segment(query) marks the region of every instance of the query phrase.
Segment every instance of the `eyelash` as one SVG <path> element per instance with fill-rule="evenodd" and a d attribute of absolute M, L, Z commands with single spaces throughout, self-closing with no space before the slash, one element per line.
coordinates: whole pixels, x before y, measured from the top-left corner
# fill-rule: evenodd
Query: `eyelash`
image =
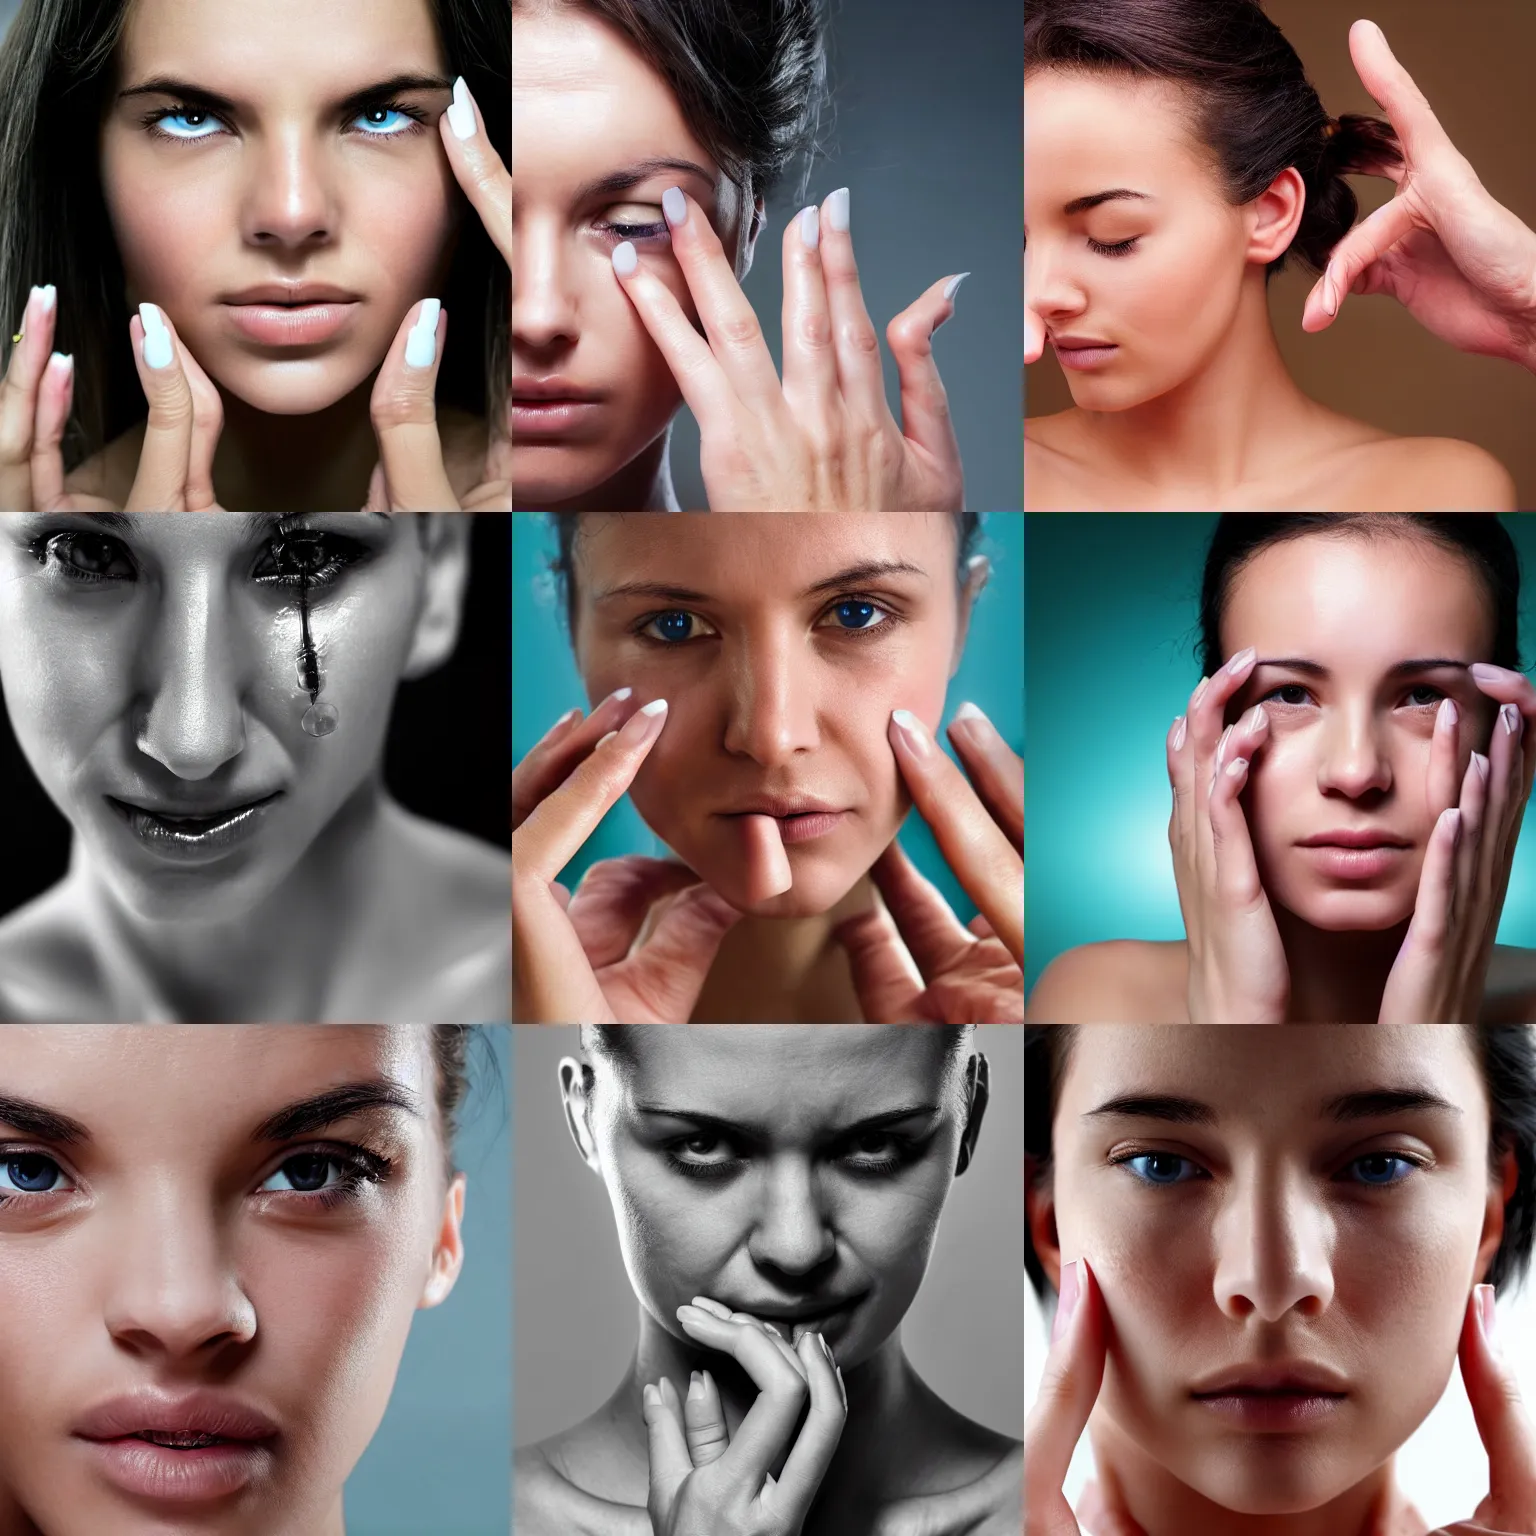
<path fill-rule="evenodd" d="M 1385 1149 L 1352 1159 L 1346 1166 L 1351 1168 L 1364 1161 L 1385 1158 L 1409 1164 L 1417 1171 L 1428 1169 L 1429 1162 L 1421 1156 L 1398 1149 Z M 1182 1155 L 1153 1149 L 1132 1151 L 1109 1159 L 1111 1166 L 1120 1167 L 1141 1159 L 1154 1158 L 1170 1159 L 1197 1168 L 1193 1160 Z M 1159 1182 L 1127 1168 L 1127 1175 L 1145 1188 L 1163 1189 L 1197 1181 L 1180 1179 L 1169 1182 Z M 1359 1183 L 1359 1187 L 1371 1189 L 1394 1189 L 1410 1181 L 1412 1174 L 1407 1174 L 1386 1184 Z"/>
<path fill-rule="evenodd" d="M 62 557 L 89 541 L 114 547 L 131 564 L 131 558 L 120 541 L 108 535 L 73 530 L 40 535 L 27 546 L 36 563 L 59 573 L 60 579 L 75 585 L 88 586 L 129 581 L 134 577 L 112 576 L 83 570 Z M 330 556 L 323 566 L 308 574 L 306 580 L 311 591 L 329 587 L 348 569 L 366 562 L 373 554 L 366 544 L 337 534 L 279 525 L 277 535 L 292 545 L 320 545 Z M 296 589 L 300 584 L 299 578 L 278 573 L 274 565 L 273 575 L 260 575 L 253 571 L 252 579 L 264 585 Z M 272 540 L 263 549 L 264 557 L 270 564 Z"/>
<path fill-rule="evenodd" d="M 1138 243 L 1140 237 L 1133 237 L 1117 243 L 1107 244 L 1096 241 L 1089 236 L 1087 242 L 1090 249 L 1096 253 L 1113 258 L 1125 256 L 1131 253 Z"/>
<path fill-rule="evenodd" d="M 1310 695 L 1310 690 L 1300 684 L 1290 683 L 1277 686 L 1261 697 L 1259 702 L 1280 704 L 1285 707 L 1296 708 L 1304 707 L 1303 705 L 1275 698 L 1275 695 L 1290 689 L 1297 689 Z M 1431 685 L 1421 684 L 1410 689 L 1408 693 L 1427 692 L 1433 694 L 1434 699 L 1426 703 L 1410 705 L 1410 707 L 1419 710 L 1432 710 L 1438 708 L 1439 703 L 1448 695 Z"/>
<path fill-rule="evenodd" d="M 724 1139 L 710 1133 L 696 1133 L 665 1144 L 663 1150 L 667 1161 L 673 1170 L 687 1177 L 710 1180 L 725 1180 L 738 1174 L 749 1160 L 740 1156 L 710 1163 L 691 1162 L 677 1155 L 690 1143 L 704 1141 L 712 1147 L 721 1145 Z M 921 1149 L 908 1138 L 886 1132 L 869 1132 L 859 1139 L 875 1137 L 890 1144 L 894 1150 L 887 1158 L 874 1160 L 862 1159 L 855 1161 L 845 1159 L 847 1171 L 856 1177 L 884 1178 L 915 1160 Z"/>
<path fill-rule="evenodd" d="M 904 617 L 885 605 L 870 598 L 856 595 L 844 595 L 839 597 L 822 613 L 821 618 L 843 606 L 854 604 L 871 607 L 886 616 L 880 623 L 855 629 L 848 629 L 841 626 L 829 626 L 845 637 L 862 638 L 874 635 L 883 635 L 897 625 L 906 622 Z M 643 633 L 660 618 L 679 613 L 690 618 L 698 617 L 687 610 L 671 608 L 656 611 L 644 616 L 633 625 L 631 632 L 647 643 L 665 648 L 677 648 L 697 639 L 705 639 L 711 637 L 691 635 L 681 639 L 669 640 Z"/>
<path fill-rule="evenodd" d="M 638 241 L 660 240 L 670 235 L 668 227 L 664 220 L 653 224 L 630 224 L 614 222 L 600 222 L 596 227 L 604 234 L 616 236 L 619 240 Z"/>
<path fill-rule="evenodd" d="M 166 132 L 157 125 L 168 118 L 196 115 L 221 122 L 225 121 L 211 110 L 179 101 L 176 106 L 156 109 L 144 115 L 141 120 L 142 126 L 151 136 L 182 144 L 199 142 L 219 136 L 215 134 L 184 135 Z M 412 125 L 386 133 L 363 133 L 363 137 L 382 140 L 403 139 L 423 132 L 428 115 L 424 110 L 393 99 L 376 102 L 362 107 L 355 117 L 378 111 L 392 111 L 415 121 Z"/>

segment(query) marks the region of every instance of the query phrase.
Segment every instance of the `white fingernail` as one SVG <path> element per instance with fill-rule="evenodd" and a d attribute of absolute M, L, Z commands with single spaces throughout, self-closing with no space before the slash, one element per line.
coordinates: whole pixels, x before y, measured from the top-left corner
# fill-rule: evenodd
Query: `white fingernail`
<path fill-rule="evenodd" d="M 617 731 L 610 731 L 598 740 L 594 748 L 595 751 L 600 748 L 617 735 Z"/>
<path fill-rule="evenodd" d="M 62 354 L 55 352 L 50 357 L 48 366 L 60 365 L 61 371 L 67 374 L 73 367 L 73 354 Z"/>
<path fill-rule="evenodd" d="M 1519 712 L 1513 704 L 1506 704 L 1501 707 L 1500 714 L 1507 733 L 1511 735 L 1516 733 L 1520 717 Z"/>
<path fill-rule="evenodd" d="M 668 709 L 668 701 L 664 698 L 658 698 L 643 706 L 638 712 L 645 715 L 654 716 L 663 712 Z"/>
<path fill-rule="evenodd" d="M 476 133 L 475 113 L 465 79 L 461 76 L 456 79 L 453 92 L 453 101 L 447 110 L 450 128 L 459 140 L 467 140 Z"/>
<path fill-rule="evenodd" d="M 1489 761 L 1487 757 L 1474 751 L 1471 756 L 1482 780 L 1486 783 L 1489 775 Z"/>
<path fill-rule="evenodd" d="M 974 703 L 967 701 L 962 704 L 953 718 L 953 723 L 960 723 L 964 721 L 975 719 L 986 719 L 985 715 Z"/>
<path fill-rule="evenodd" d="M 965 272 L 952 277 L 943 290 L 943 297 L 947 302 L 952 300 L 963 282 L 971 273 Z"/>
<path fill-rule="evenodd" d="M 151 303 L 146 302 L 139 305 L 139 316 L 147 334 L 158 330 L 163 332 L 167 329 L 163 314 L 157 306 Z"/>
<path fill-rule="evenodd" d="M 612 255 L 612 262 L 615 272 L 623 278 L 632 275 L 637 268 L 638 260 L 635 247 L 631 242 L 625 241 L 616 246 Z"/>
<path fill-rule="evenodd" d="M 437 354 L 436 343 L 436 331 L 441 312 L 441 300 L 434 298 L 429 298 L 424 301 L 416 324 L 408 334 L 405 360 L 408 366 L 419 368 L 431 367 L 435 362 Z"/>
<path fill-rule="evenodd" d="M 847 232 L 850 225 L 850 192 L 848 188 L 835 190 L 827 199 L 826 205 L 830 227 L 837 232 Z"/>
<path fill-rule="evenodd" d="M 702 1377 L 695 1375 L 691 1380 L 687 1399 L 694 1402 L 701 1401 L 705 1396 L 706 1390 Z"/>
<path fill-rule="evenodd" d="M 819 245 L 819 210 L 814 206 L 804 208 L 798 216 L 799 233 L 804 247 L 811 250 L 817 249 Z"/>
<path fill-rule="evenodd" d="M 1181 750 L 1185 742 L 1187 730 L 1187 722 L 1185 716 L 1180 716 L 1173 740 L 1173 747 L 1175 751 Z"/>
<path fill-rule="evenodd" d="M 913 752 L 919 755 L 925 755 L 928 750 L 927 737 L 915 715 L 904 708 L 893 711 L 892 718 L 902 732 L 905 739 Z"/>
<path fill-rule="evenodd" d="M 175 354 L 169 331 L 157 306 L 147 303 L 139 305 L 140 318 L 145 330 L 142 353 L 146 366 L 156 370 L 164 369 L 170 365 Z"/>
<path fill-rule="evenodd" d="M 1222 765 L 1225 750 L 1234 727 L 1229 725 L 1220 739 L 1214 765 L 1218 771 Z"/>
<path fill-rule="evenodd" d="M 686 199 L 680 188 L 670 187 L 663 192 L 662 203 L 665 220 L 671 228 L 678 228 L 686 223 L 688 213 Z"/>
<path fill-rule="evenodd" d="M 630 697 L 633 691 L 631 687 L 626 687 L 616 690 L 609 696 L 609 701 L 622 701 Z"/>

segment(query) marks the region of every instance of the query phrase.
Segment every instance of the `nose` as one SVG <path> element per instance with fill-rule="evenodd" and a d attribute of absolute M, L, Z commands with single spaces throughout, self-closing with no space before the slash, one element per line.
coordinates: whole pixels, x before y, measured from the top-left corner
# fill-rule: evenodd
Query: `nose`
<path fill-rule="evenodd" d="M 764 1177 L 759 1208 L 748 1247 L 751 1258 L 761 1267 L 797 1278 L 803 1278 L 831 1259 L 835 1251 L 835 1237 L 809 1162 L 802 1158 L 782 1158 L 773 1163 Z"/>
<path fill-rule="evenodd" d="M 1384 749 L 1373 712 L 1364 706 L 1357 708 L 1341 708 L 1331 713 L 1325 723 L 1321 742 L 1322 752 L 1318 767 L 1318 786 L 1324 793 L 1331 791 L 1355 799 L 1374 792 L 1383 792 L 1392 786 L 1392 772 L 1390 758 Z"/>
<path fill-rule="evenodd" d="M 198 1203 L 165 1180 L 146 1199 L 133 1203 L 112 1235 L 112 1250 L 104 1267 L 107 1280 L 104 1321 L 112 1339 L 129 1350 L 183 1360 L 228 1344 L 247 1344 L 256 1336 L 257 1320 L 254 1305 L 241 1286 L 217 1226 L 198 1215 Z"/>
<path fill-rule="evenodd" d="M 336 194 L 328 170 L 324 149 L 296 128 L 272 135 L 252 157 L 241 218 L 245 240 L 259 247 L 299 248 L 334 237 L 337 221 Z"/>
<path fill-rule="evenodd" d="M 178 778 L 193 781 L 207 779 L 244 749 L 245 732 L 232 617 L 218 587 L 220 575 L 212 570 L 200 570 L 166 582 L 160 604 L 151 621 L 154 627 L 141 653 L 148 703 L 135 742 L 138 750 L 157 761 Z"/>
<path fill-rule="evenodd" d="M 574 344 L 579 334 L 579 305 L 572 266 L 557 230 L 527 221 L 513 242 L 512 283 L 512 332 L 514 343 L 529 350 L 542 351 Z"/>
<path fill-rule="evenodd" d="M 1044 241 L 1035 240 L 1026 245 L 1024 263 L 1024 290 L 1026 310 L 1034 313 L 1042 323 L 1061 323 L 1082 314 L 1087 306 L 1087 296 L 1083 287 L 1060 261 L 1052 261 Z"/>
<path fill-rule="evenodd" d="M 1333 1285 L 1329 1255 L 1333 1234 L 1331 1220 L 1312 1198 L 1306 1186 L 1306 1176 L 1267 1157 L 1235 1181 L 1215 1223 L 1216 1265 L 1214 1288 L 1219 1307 L 1237 1322 L 1254 1314 L 1267 1324 L 1277 1322 L 1293 1309 L 1300 1309 L 1304 1316 L 1316 1317 L 1332 1303 Z"/>
<path fill-rule="evenodd" d="M 819 741 L 817 687 L 789 629 L 768 629 L 749 637 L 728 657 L 724 673 L 727 719 L 724 744 L 727 751 L 752 758 L 765 768 L 789 763 L 798 752 L 813 749 Z"/>

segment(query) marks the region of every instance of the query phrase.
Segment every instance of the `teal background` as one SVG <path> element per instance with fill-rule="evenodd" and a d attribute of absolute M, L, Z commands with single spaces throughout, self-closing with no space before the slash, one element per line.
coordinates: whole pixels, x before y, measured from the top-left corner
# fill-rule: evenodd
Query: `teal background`
<path fill-rule="evenodd" d="M 494 1050 L 497 1070 L 489 1071 L 480 1047 L 470 1051 L 471 1091 L 462 1114 L 456 1161 L 467 1176 L 464 1228 L 465 1260 L 453 1292 L 439 1307 L 416 1313 L 394 1391 L 380 1428 L 347 1483 L 344 1503 L 348 1536 L 507 1536 L 510 1526 L 511 1369 L 511 1162 L 507 1089 L 511 1072 L 510 1027 L 490 1024 L 482 1030 Z"/>
<path fill-rule="evenodd" d="M 562 714 L 575 705 L 590 709 L 566 632 L 563 608 L 546 573 L 557 553 L 557 533 L 546 514 L 513 512 L 512 564 L 513 682 L 512 719 L 513 763 L 518 763 Z M 991 577 L 974 608 L 965 654 L 948 691 L 944 725 L 968 699 L 985 711 L 1011 748 L 1022 755 L 1024 728 L 1023 622 L 1024 546 L 1023 513 L 986 513 L 977 550 L 991 559 Z M 664 846 L 648 829 L 627 795 L 616 804 L 559 878 L 572 889 L 592 862 L 630 854 L 666 857 Z M 898 841 L 921 871 L 938 887 L 962 922 L 969 922 L 977 910 L 950 871 L 924 820 L 913 810 L 903 824 Z M 941 736 L 943 747 L 954 758 L 949 742 Z"/>
<path fill-rule="evenodd" d="M 1204 556 L 1217 514 L 1098 513 L 1092 514 L 1028 514 L 1028 688 L 1031 741 L 1026 906 L 1029 916 L 1025 989 L 1031 990 L 1045 965 L 1064 949 L 1107 939 L 1176 940 L 1184 936 L 1167 837 L 1171 800 L 1163 740 L 1199 679 L 1199 595 Z M 1497 938 L 1500 943 L 1536 947 L 1536 852 L 1529 818 L 1522 829 Z M 1528 659 L 1536 629 L 1536 517 L 1514 513 L 1501 519 L 1514 538 L 1526 579 L 1521 592 L 1521 652 Z"/>

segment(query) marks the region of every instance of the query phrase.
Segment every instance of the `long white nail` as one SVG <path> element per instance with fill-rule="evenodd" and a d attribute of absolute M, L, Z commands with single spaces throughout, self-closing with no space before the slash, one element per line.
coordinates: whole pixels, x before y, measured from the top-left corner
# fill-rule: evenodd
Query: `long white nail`
<path fill-rule="evenodd" d="M 623 278 L 632 275 L 637 268 L 638 260 L 635 246 L 628 240 L 616 246 L 612 255 L 612 262 L 615 272 Z"/>
<path fill-rule="evenodd" d="M 435 297 L 424 300 L 417 322 L 408 335 L 405 359 L 408 366 L 419 368 L 431 367 L 437 360 L 436 331 L 441 311 L 441 301 Z"/>
<path fill-rule="evenodd" d="M 892 720 L 898 728 L 909 747 L 918 757 L 926 756 L 929 750 L 929 744 L 926 734 L 916 716 L 906 709 L 897 709 L 892 712 Z"/>
<path fill-rule="evenodd" d="M 147 366 L 156 370 L 168 367 L 173 359 L 174 351 L 169 331 L 159 308 L 152 303 L 140 303 L 139 312 L 145 332 L 142 353 Z"/>
<path fill-rule="evenodd" d="M 806 249 L 815 250 L 819 245 L 819 210 L 814 205 L 801 211 L 797 219 L 802 244 Z"/>
<path fill-rule="evenodd" d="M 963 281 L 971 274 L 966 271 L 951 278 L 943 290 L 943 298 L 947 301 L 952 301 Z"/>
<path fill-rule="evenodd" d="M 974 703 L 967 701 L 960 706 L 953 718 L 953 724 L 975 719 L 985 720 L 985 715 Z"/>
<path fill-rule="evenodd" d="M 461 76 L 456 79 L 453 91 L 453 100 L 447 111 L 450 128 L 459 140 L 467 140 L 476 133 L 476 122 L 473 104 L 465 79 Z"/>
<path fill-rule="evenodd" d="M 837 232 L 847 232 L 850 225 L 850 192 L 847 187 L 832 192 L 826 201 L 826 205 L 830 227 Z"/>
<path fill-rule="evenodd" d="M 686 199 L 680 188 L 672 187 L 664 190 L 662 200 L 664 217 L 670 228 L 675 229 L 683 226 L 687 222 L 688 212 Z"/>

